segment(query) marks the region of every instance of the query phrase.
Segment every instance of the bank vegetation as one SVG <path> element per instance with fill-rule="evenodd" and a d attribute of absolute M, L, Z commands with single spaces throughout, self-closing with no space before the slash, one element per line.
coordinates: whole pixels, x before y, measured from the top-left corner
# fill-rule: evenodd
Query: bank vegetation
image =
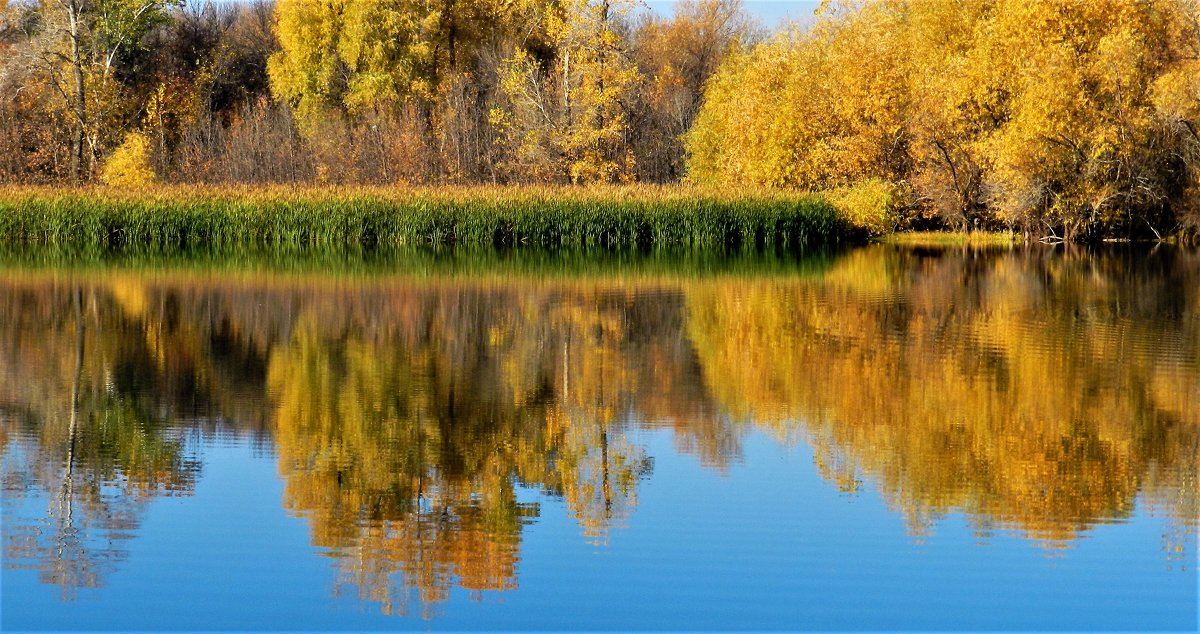
<path fill-rule="evenodd" d="M 734 0 L 681 0 L 669 16 L 629 0 L 353 0 L 217 3 L 177 0 L 0 0 L 0 182 L 24 184 L 99 183 L 133 189 L 149 183 L 276 186 L 584 185 L 689 181 L 710 187 L 820 191 L 853 225 L 877 235 L 901 229 L 1001 230 L 1050 241 L 1192 237 L 1200 234 L 1200 5 L 1197 0 L 859 0 L 823 1 L 814 20 L 769 34 Z"/>
<path fill-rule="evenodd" d="M 787 190 L 762 192 L 640 185 L 615 187 L 377 187 L 263 188 L 167 187 L 132 189 L 93 188 L 59 191 L 42 187 L 0 188 L 0 242 L 8 247 L 46 249 L 78 255 L 117 251 L 142 255 L 191 250 L 199 254 L 242 253 L 257 251 L 302 253 L 423 246 L 583 248 L 669 248 L 805 250 L 855 239 L 863 234 L 823 198 Z"/>
<path fill-rule="evenodd" d="M 1051 240 L 1092 240 L 1104 237 L 1153 238 L 1200 229 L 1200 12 L 1197 0 L 1002 0 L 920 1 L 827 2 L 814 27 L 790 30 L 729 56 L 707 86 L 705 103 L 687 137 L 692 179 L 723 185 L 750 185 L 818 190 L 887 190 L 894 201 L 877 221 L 880 229 L 937 222 L 957 229 L 1002 229 Z"/>

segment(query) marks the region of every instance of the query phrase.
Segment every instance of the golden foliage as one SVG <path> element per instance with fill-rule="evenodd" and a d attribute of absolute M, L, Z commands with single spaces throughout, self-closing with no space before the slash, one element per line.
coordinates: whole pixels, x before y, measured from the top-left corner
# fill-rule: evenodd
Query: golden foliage
<path fill-rule="evenodd" d="M 1066 542 L 1094 523 L 1127 516 L 1141 493 L 1160 500 L 1190 486 L 1182 479 L 1196 467 L 1195 443 L 1200 434 L 1197 366 L 1172 361 L 1196 356 L 1200 323 L 1187 318 L 1167 331 L 1148 332 L 1146 322 L 1121 310 L 1134 296 L 1167 298 L 1124 278 L 1119 260 L 1091 265 L 1068 257 L 1042 260 L 1021 255 L 969 255 L 977 272 L 964 283 L 962 258 L 946 257 L 921 263 L 914 254 L 881 248 L 854 253 L 815 284 L 732 284 L 689 291 L 689 332 L 705 369 L 706 384 L 723 409 L 737 418 L 767 426 L 786 438 L 800 435 L 813 445 L 830 479 L 843 484 L 869 480 L 922 531 L 932 519 L 955 510 L 965 512 L 978 527 L 1005 526 L 1051 542 Z M 1143 477 L 1168 464 L 1177 481 L 1144 492 Z M 1196 505 L 1190 493 L 1183 509 Z"/>
<path fill-rule="evenodd" d="M 787 33 L 727 60 L 707 89 L 705 105 L 688 137 L 689 173 L 696 181 L 822 189 L 875 179 L 913 187 L 910 203 L 935 212 L 957 228 L 1008 226 L 1070 239 L 1081 235 L 1162 233 L 1187 210 L 1198 167 L 1195 131 L 1200 100 L 1195 93 L 1196 11 L 1194 0 L 1076 2 L 1008 0 L 928 1 L 875 0 L 824 12 L 810 31 Z"/>
<path fill-rule="evenodd" d="M 431 97 L 433 89 L 430 79 L 434 45 L 429 39 L 440 20 L 440 13 L 416 2 L 381 2 L 370 0 L 296 0 L 277 4 L 275 8 L 275 30 L 281 49 L 269 59 L 269 72 L 273 93 L 297 108 L 301 119 L 311 128 L 334 110 L 361 112 L 377 108 L 395 107 L 409 97 Z"/>
<path fill-rule="evenodd" d="M 904 119 L 907 96 L 903 64 L 895 52 L 901 47 L 900 15 L 886 3 L 871 3 L 848 19 L 822 19 L 810 30 L 783 33 L 749 51 L 731 56 L 707 85 L 703 107 L 688 135 L 689 177 L 695 181 L 733 185 L 766 185 L 814 190 L 837 187 L 870 177 L 897 180 L 905 150 Z"/>
<path fill-rule="evenodd" d="M 546 9 L 541 27 L 557 54 L 549 73 L 532 53 L 520 47 L 501 65 L 500 84 L 509 104 L 496 110 L 493 120 L 500 124 L 498 143 L 509 148 L 515 160 L 507 169 L 546 180 L 563 173 L 573 183 L 608 183 L 633 180 L 635 164 L 626 139 L 630 135 L 629 105 L 641 76 L 617 30 L 617 22 L 632 11 L 633 3 L 628 0 L 567 0 L 558 10 Z"/>
<path fill-rule="evenodd" d="M 109 156 L 101 171 L 101 179 L 106 185 L 130 189 L 140 189 L 155 183 L 155 175 L 151 162 L 151 147 L 149 139 L 142 132 L 131 132 L 126 135 L 124 142 Z"/>
<path fill-rule="evenodd" d="M 904 207 L 909 196 L 900 187 L 879 179 L 873 178 L 829 191 L 824 196 L 852 226 L 864 230 L 871 235 L 878 236 L 894 232 L 901 221 Z"/>
<path fill-rule="evenodd" d="M 1195 531 L 1200 327 L 1200 261 L 1187 252 L 1157 252 L 1147 264 L 1124 256 L 963 250 L 938 253 L 877 247 L 849 252 L 821 271 L 804 275 L 547 279 L 427 279 L 239 274 L 216 278 L 208 271 L 84 273 L 67 283 L 56 273 L 6 273 L 0 284 L 0 321 L 10 330 L 0 341 L 0 403 L 17 404 L 39 420 L 35 437 L 0 417 L 0 433 L 9 439 L 31 438 L 49 456 L 70 447 L 68 395 L 78 380 L 83 426 L 75 464 L 105 482 L 122 482 L 137 500 L 190 491 L 196 469 L 163 419 L 192 419 L 199 402 L 226 424 L 273 440 L 287 510 L 307 519 L 314 544 L 331 554 L 340 580 L 389 612 L 433 609 L 456 586 L 484 593 L 514 588 L 524 527 L 544 510 L 521 495 L 531 489 L 561 500 L 587 540 L 603 542 L 635 512 L 640 483 L 652 466 L 635 433 L 640 428 L 670 428 L 678 447 L 718 470 L 737 460 L 742 436 L 755 429 L 813 446 L 819 471 L 844 491 L 874 488 L 920 533 L 946 513 L 963 513 L 980 532 L 1003 528 L 1055 545 L 1067 543 L 1097 524 L 1127 518 L 1141 503 L 1163 511 L 1184 531 Z M 80 362 L 77 335 L 82 313 L 88 339 Z M 103 503 L 80 492 L 80 504 Z"/>
<path fill-rule="evenodd" d="M 287 508 L 310 519 L 315 544 L 339 553 L 341 575 L 387 611 L 406 611 L 407 589 L 415 590 L 423 610 L 446 599 L 452 585 L 479 591 L 515 588 L 515 568 L 522 526 L 539 508 L 516 501 L 517 481 L 562 497 L 589 539 L 602 540 L 636 505 L 636 483 L 649 467 L 639 448 L 627 440 L 616 414 L 632 384 L 615 365 L 628 361 L 602 342 L 620 343 L 621 332 L 597 333 L 598 324 L 614 325 L 613 314 L 596 310 L 600 299 L 584 298 L 578 306 L 551 318 L 541 331 L 520 327 L 538 314 L 539 297 L 530 304 L 468 291 L 407 292 L 388 295 L 370 314 L 387 313 L 392 318 L 361 332 L 367 312 L 340 326 L 336 314 L 310 313 L 299 318 L 290 341 L 271 350 L 267 379 Z M 538 395 L 545 385 L 563 385 L 564 398 L 556 403 Z M 397 588 L 390 574 L 401 572 L 404 587 Z M 544 353 L 538 333 L 551 343 Z"/>

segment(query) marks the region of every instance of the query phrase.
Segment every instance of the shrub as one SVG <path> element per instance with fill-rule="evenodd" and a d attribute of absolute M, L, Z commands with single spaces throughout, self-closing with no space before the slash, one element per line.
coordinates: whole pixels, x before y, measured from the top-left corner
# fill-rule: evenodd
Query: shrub
<path fill-rule="evenodd" d="M 864 231 L 873 236 L 878 236 L 895 231 L 901 222 L 909 197 L 904 187 L 878 179 L 868 179 L 849 186 L 836 189 L 827 193 L 826 198 L 837 210 L 840 216 L 854 228 Z"/>
<path fill-rule="evenodd" d="M 129 188 L 140 188 L 154 184 L 156 179 L 151 163 L 150 141 L 144 133 L 134 131 L 127 134 L 123 143 L 113 152 L 104 165 L 101 174 L 101 180 L 109 186 Z"/>

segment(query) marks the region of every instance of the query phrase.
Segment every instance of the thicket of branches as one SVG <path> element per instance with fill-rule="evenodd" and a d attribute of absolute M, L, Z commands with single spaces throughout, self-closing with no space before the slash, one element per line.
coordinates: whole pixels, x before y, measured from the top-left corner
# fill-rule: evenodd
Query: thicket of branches
<path fill-rule="evenodd" d="M 36 182 L 145 179 L 138 162 L 150 164 L 157 179 L 172 182 L 346 182 L 371 183 L 677 181 L 685 169 L 681 138 L 699 109 L 703 84 L 730 51 L 756 35 L 738 0 L 698 0 L 679 4 L 673 17 L 658 16 L 630 0 L 293 0 L 216 3 L 176 0 L 0 0 L 0 181 Z"/>

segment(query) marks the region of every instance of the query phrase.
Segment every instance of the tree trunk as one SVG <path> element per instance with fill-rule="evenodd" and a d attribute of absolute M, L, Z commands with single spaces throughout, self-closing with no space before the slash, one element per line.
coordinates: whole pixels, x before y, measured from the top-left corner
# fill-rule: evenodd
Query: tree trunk
<path fill-rule="evenodd" d="M 563 89 L 563 122 L 565 126 L 569 126 L 571 119 L 571 113 L 569 97 L 570 93 L 570 50 L 568 47 L 564 52 Z"/>
<path fill-rule="evenodd" d="M 86 98 L 81 45 L 81 27 L 80 4 L 79 0 L 69 0 L 67 6 L 69 22 L 69 34 L 71 42 L 71 61 L 73 69 L 75 94 L 75 130 L 73 142 L 71 171 L 73 180 L 82 181 L 87 167 L 84 162 L 86 138 Z"/>

